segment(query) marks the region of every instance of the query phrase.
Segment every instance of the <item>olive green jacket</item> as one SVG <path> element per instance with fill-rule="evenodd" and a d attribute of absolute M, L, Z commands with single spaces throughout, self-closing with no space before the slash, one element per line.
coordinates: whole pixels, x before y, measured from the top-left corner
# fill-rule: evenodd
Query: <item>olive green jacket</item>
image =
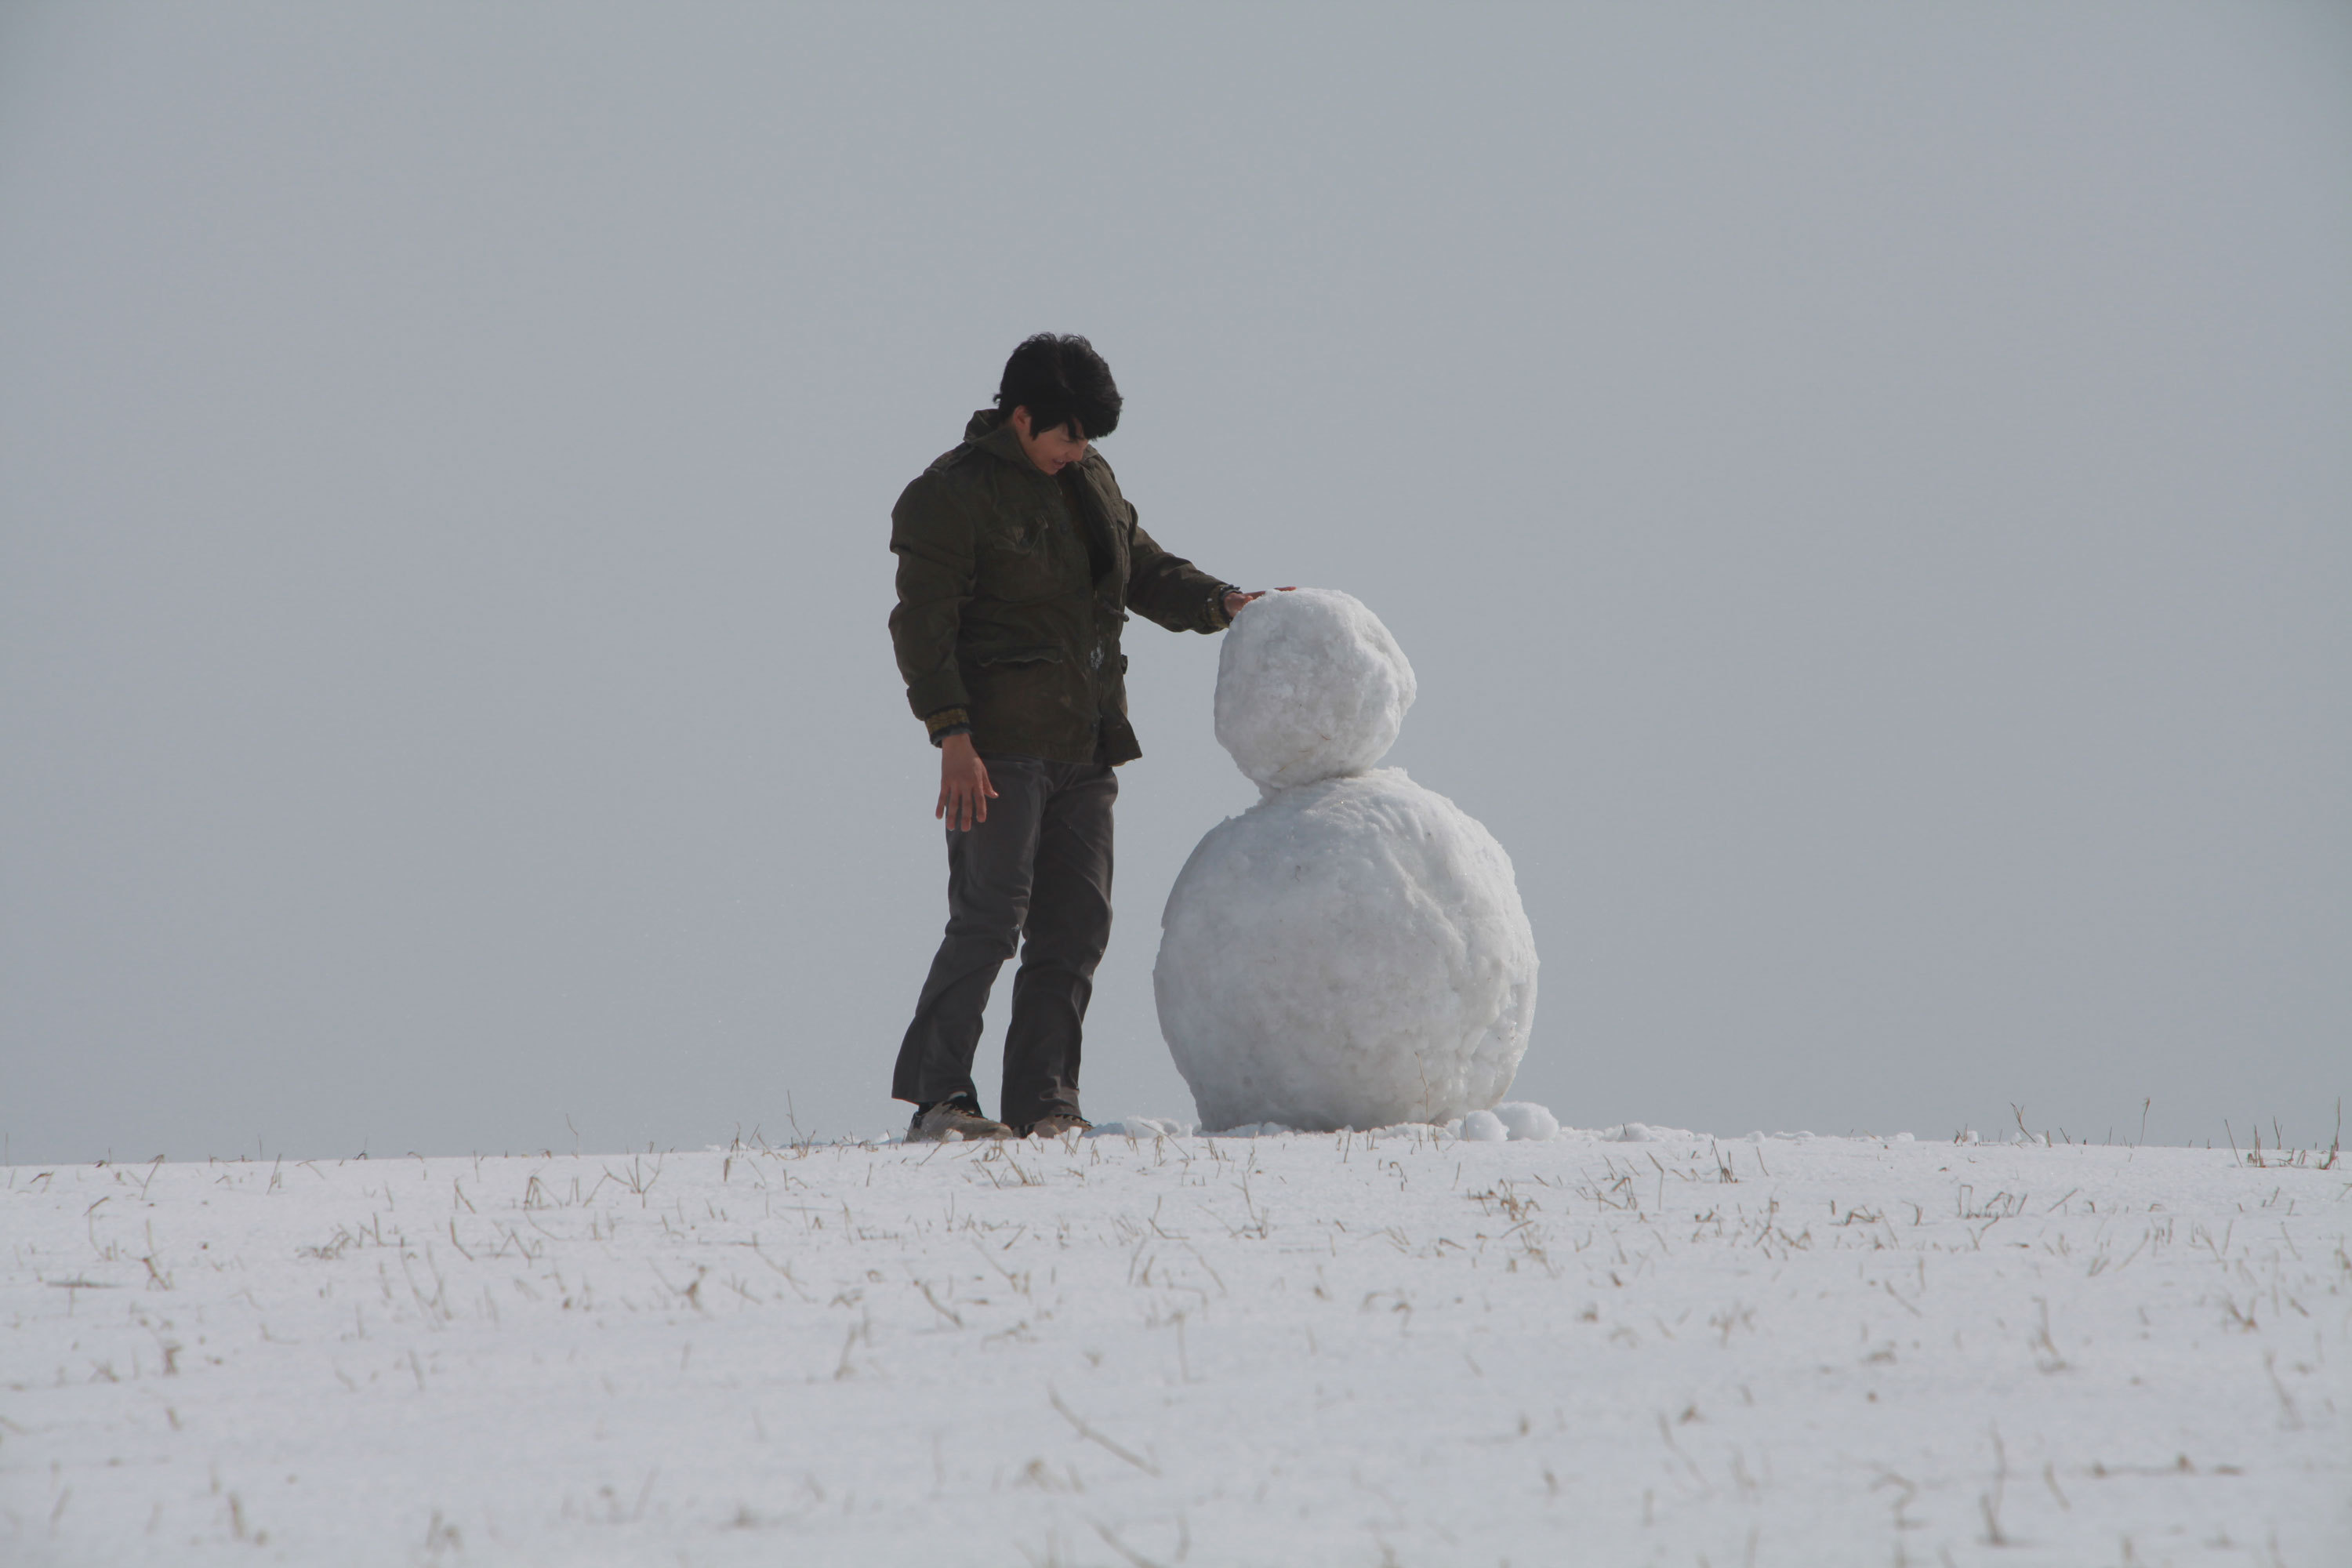
<path fill-rule="evenodd" d="M 1126 762 L 1141 754 L 1126 711 L 1120 635 L 1130 607 L 1171 630 L 1220 631 L 1230 623 L 1222 603 L 1228 585 L 1161 550 L 1141 528 L 1098 450 L 1053 477 L 1030 463 L 1003 414 L 986 409 L 972 416 L 963 443 L 938 459 L 907 487 L 891 513 L 898 600 L 888 623 L 910 707 L 933 736 L 968 722 L 977 749 L 1067 762 Z"/>

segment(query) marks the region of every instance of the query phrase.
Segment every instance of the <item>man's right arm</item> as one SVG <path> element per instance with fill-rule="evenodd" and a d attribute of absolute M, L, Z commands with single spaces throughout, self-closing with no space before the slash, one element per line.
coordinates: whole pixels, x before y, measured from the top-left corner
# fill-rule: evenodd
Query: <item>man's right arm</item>
<path fill-rule="evenodd" d="M 898 602 L 888 617 L 894 648 L 912 710 L 941 752 L 941 784 L 934 816 L 960 832 L 986 820 L 988 799 L 996 795 L 984 762 L 972 746 L 968 699 L 956 656 L 961 613 L 974 592 L 973 532 L 967 515 L 933 474 L 926 473 L 908 487 L 892 514 L 891 548 L 898 557 Z"/>
<path fill-rule="evenodd" d="M 897 602 L 888 617 L 894 650 L 911 709 L 936 742 L 948 731 L 969 724 L 969 700 L 956 657 L 961 617 L 974 591 L 974 540 L 970 520 L 935 473 L 925 473 L 906 488 L 892 513 L 891 550 L 897 556 Z"/>

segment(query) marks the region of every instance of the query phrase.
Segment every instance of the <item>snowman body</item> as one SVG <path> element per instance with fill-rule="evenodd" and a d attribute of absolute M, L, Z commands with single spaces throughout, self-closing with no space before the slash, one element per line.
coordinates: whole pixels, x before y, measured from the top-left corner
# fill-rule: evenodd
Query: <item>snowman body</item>
<path fill-rule="evenodd" d="M 1392 742 L 1415 690 L 1410 665 L 1371 612 L 1346 594 L 1307 589 L 1260 599 L 1234 623 L 1221 656 L 1216 708 L 1218 738 L 1265 792 L 1259 805 L 1210 830 L 1171 889 L 1154 977 L 1160 1027 L 1209 1130 L 1270 1121 L 1307 1131 L 1451 1121 L 1500 1101 L 1528 1046 L 1536 997 L 1537 954 L 1507 856 L 1480 824 L 1399 770 L 1371 767 Z"/>

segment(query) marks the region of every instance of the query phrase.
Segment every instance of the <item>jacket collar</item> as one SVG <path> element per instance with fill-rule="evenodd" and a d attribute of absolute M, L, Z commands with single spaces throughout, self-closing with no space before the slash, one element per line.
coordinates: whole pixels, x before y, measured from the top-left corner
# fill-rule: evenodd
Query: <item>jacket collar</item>
<path fill-rule="evenodd" d="M 1019 468 L 1034 471 L 1034 466 L 1030 462 L 1004 413 L 995 409 L 982 409 L 973 414 L 965 429 L 964 441 L 966 445 L 1012 464 Z"/>
<path fill-rule="evenodd" d="M 972 415 L 964 431 L 964 446 L 999 458 L 1024 473 L 1047 478 L 1028 458 L 1005 413 L 992 408 L 978 410 Z M 1091 470 L 1098 460 L 1098 454 L 1090 447 L 1086 458 L 1065 472 L 1072 475 Z"/>

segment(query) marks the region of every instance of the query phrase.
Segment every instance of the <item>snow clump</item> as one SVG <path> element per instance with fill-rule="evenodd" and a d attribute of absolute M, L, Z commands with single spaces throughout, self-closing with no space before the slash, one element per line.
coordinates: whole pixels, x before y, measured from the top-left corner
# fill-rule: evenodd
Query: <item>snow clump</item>
<path fill-rule="evenodd" d="M 1495 1105 L 1507 1090 L 1530 1037 L 1538 960 L 1507 855 L 1479 823 L 1395 769 L 1364 771 L 1390 746 L 1414 692 L 1411 668 L 1378 618 L 1347 594 L 1304 589 L 1261 598 L 1238 617 L 1221 658 L 1216 700 L 1217 736 L 1265 794 L 1257 806 L 1211 829 L 1189 859 L 1169 896 L 1154 982 L 1161 1028 L 1208 1131 L 1271 1122 L 1304 1131 L 1448 1122 Z"/>
<path fill-rule="evenodd" d="M 1192 1124 L 1173 1120 L 1131 1116 L 1122 1120 L 1097 1124 L 1085 1131 L 1082 1135 L 1087 1138 L 1122 1136 L 1139 1139 L 1189 1136 L 1192 1130 Z"/>
<path fill-rule="evenodd" d="M 1506 1124 L 1490 1110 L 1477 1110 L 1463 1118 L 1460 1123 L 1459 1135 L 1463 1141 L 1486 1142 L 1506 1142 L 1509 1135 Z"/>
<path fill-rule="evenodd" d="M 1559 1124 L 1555 1115 L 1546 1107 L 1532 1102 L 1512 1101 L 1496 1105 L 1490 1113 L 1505 1127 L 1511 1141 L 1549 1141 L 1559 1132 Z"/>

